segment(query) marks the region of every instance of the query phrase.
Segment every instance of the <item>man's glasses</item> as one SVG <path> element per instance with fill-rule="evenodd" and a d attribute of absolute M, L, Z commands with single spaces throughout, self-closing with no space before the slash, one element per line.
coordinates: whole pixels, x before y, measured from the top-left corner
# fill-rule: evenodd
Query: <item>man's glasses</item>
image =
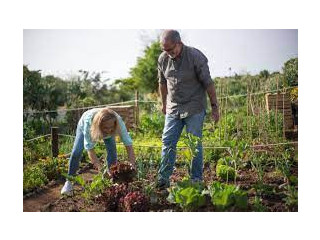
<path fill-rule="evenodd" d="M 178 44 L 174 44 L 174 46 L 172 48 L 168 49 L 163 49 L 163 52 L 164 50 L 167 54 L 171 55 L 174 55 L 174 51 L 177 45 Z"/>

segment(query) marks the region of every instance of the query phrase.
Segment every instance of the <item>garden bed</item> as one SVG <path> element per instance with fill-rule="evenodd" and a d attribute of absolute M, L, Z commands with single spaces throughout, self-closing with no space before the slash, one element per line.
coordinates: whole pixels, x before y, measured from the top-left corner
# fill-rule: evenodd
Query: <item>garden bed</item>
<path fill-rule="evenodd" d="M 145 207 L 139 211 L 146 211 L 159 212 L 168 211 L 173 212 L 186 210 L 181 208 L 178 204 L 170 203 L 167 199 L 169 193 L 165 190 L 161 192 L 150 186 L 155 182 L 156 176 L 156 169 L 148 171 L 144 179 L 125 183 L 126 193 L 123 194 L 122 199 L 118 202 L 119 206 L 111 208 L 107 206 L 105 198 L 101 197 L 101 194 L 91 196 L 90 198 L 83 197 L 84 190 L 81 186 L 76 184 L 73 197 L 62 197 L 56 201 L 42 207 L 41 211 L 58 212 L 82 211 L 87 212 L 120 211 L 125 211 L 121 205 L 124 198 L 129 192 L 138 192 L 142 194 L 146 197 L 145 202 Z M 258 176 L 257 172 L 250 168 L 239 170 L 235 181 L 228 182 L 229 184 L 234 183 L 242 190 L 246 191 L 248 199 L 248 207 L 244 210 L 240 210 L 233 206 L 223 210 L 224 211 L 270 211 L 274 212 L 297 211 L 297 205 L 292 207 L 288 202 L 288 194 L 286 190 L 287 183 L 282 175 L 276 173 L 273 168 L 267 169 L 264 174 L 262 185 L 257 189 Z M 215 171 L 215 164 L 205 164 L 204 173 L 204 182 L 207 187 L 213 182 L 227 183 L 216 176 Z M 177 167 L 171 177 L 171 183 L 173 187 L 177 182 L 182 181 L 185 176 L 188 176 L 187 168 L 181 167 Z M 209 196 L 206 196 L 204 205 L 196 209 L 188 210 L 191 211 L 203 212 L 220 211 L 222 210 L 217 208 L 211 202 Z M 293 165 L 291 169 L 292 175 L 297 177 L 297 165 Z M 120 185 L 116 183 L 111 183 L 111 185 L 105 188 L 103 193 L 116 186 Z M 256 190 L 259 189 L 259 194 Z"/>

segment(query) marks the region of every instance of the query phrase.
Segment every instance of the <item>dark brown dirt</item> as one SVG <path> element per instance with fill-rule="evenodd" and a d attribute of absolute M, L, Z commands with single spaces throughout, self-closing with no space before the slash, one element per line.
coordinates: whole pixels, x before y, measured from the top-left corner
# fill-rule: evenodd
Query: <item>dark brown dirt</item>
<path fill-rule="evenodd" d="M 56 203 L 60 201 L 62 201 L 63 198 L 60 193 L 62 186 L 63 188 L 64 182 L 60 181 L 53 184 L 49 187 L 39 192 L 34 194 L 29 197 L 26 197 L 23 201 L 23 211 L 26 212 L 38 212 L 43 210 L 46 206 L 50 206 L 50 204 Z M 97 171 L 93 169 L 89 168 L 85 168 L 83 173 L 81 173 L 81 176 L 87 181 L 91 179 L 92 179 L 93 175 L 97 174 Z M 79 189 L 79 187 L 75 186 L 75 189 Z"/>

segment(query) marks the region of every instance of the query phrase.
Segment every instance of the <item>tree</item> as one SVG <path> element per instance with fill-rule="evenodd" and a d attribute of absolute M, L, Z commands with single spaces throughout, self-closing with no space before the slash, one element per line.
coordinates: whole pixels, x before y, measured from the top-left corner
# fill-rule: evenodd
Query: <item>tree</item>
<path fill-rule="evenodd" d="M 41 108 L 40 103 L 39 105 L 40 94 L 42 93 L 42 89 L 43 87 L 41 81 L 41 75 L 40 70 L 36 71 L 30 71 L 26 65 L 23 65 L 23 107 L 25 110 L 30 109 L 40 110 Z"/>
<path fill-rule="evenodd" d="M 131 69 L 130 72 L 131 76 L 130 81 L 128 78 L 128 82 L 132 82 L 131 83 L 136 85 L 140 90 L 147 92 L 156 92 L 158 88 L 158 79 L 157 66 L 158 58 L 162 51 L 160 46 L 160 42 L 158 40 L 154 42 L 144 50 L 144 56 L 138 58 L 136 66 Z"/>
<path fill-rule="evenodd" d="M 285 62 L 285 63 L 283 68 L 285 80 L 286 80 L 289 86 L 297 86 L 298 84 L 298 58 L 293 58 Z"/>
<path fill-rule="evenodd" d="M 262 78 L 267 79 L 270 75 L 269 71 L 267 70 L 262 70 L 261 72 L 260 70 L 259 76 Z"/>

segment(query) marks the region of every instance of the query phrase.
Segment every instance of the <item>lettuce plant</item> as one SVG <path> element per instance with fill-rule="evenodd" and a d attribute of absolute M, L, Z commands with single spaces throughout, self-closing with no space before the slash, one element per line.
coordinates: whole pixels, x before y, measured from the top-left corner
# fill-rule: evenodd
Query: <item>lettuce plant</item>
<path fill-rule="evenodd" d="M 112 178 L 115 182 L 120 182 L 118 183 L 125 182 L 129 182 L 133 181 L 136 174 L 136 172 L 131 164 L 127 162 L 118 162 L 120 163 L 115 164 L 110 167 L 110 174 Z"/>
<path fill-rule="evenodd" d="M 142 193 L 138 191 L 134 191 L 136 192 L 129 192 L 124 198 L 121 205 L 122 205 L 122 207 L 123 211 L 128 212 L 144 212 L 148 210 L 148 208 L 149 202 L 147 197 Z"/>
<path fill-rule="evenodd" d="M 194 183 L 190 180 L 189 179 L 185 179 L 180 182 L 178 182 L 176 186 L 171 187 L 169 190 L 169 195 L 167 199 L 169 202 L 177 204 L 184 210 L 182 211 L 190 211 L 198 209 L 200 207 L 205 205 L 206 201 L 206 196 L 205 186 L 201 183 Z"/>
<path fill-rule="evenodd" d="M 128 194 L 129 191 L 127 185 L 123 183 L 121 184 L 115 184 L 105 190 L 97 199 L 99 201 L 103 202 L 105 205 L 106 211 L 120 211 L 123 201 L 124 197 Z"/>
<path fill-rule="evenodd" d="M 217 209 L 218 210 L 223 211 L 233 207 L 240 210 L 246 210 L 248 205 L 248 200 L 247 193 L 244 191 L 240 190 L 238 186 L 220 183 L 221 182 L 213 182 L 209 187 L 209 193 L 211 197 L 211 201 L 213 204 Z"/>

